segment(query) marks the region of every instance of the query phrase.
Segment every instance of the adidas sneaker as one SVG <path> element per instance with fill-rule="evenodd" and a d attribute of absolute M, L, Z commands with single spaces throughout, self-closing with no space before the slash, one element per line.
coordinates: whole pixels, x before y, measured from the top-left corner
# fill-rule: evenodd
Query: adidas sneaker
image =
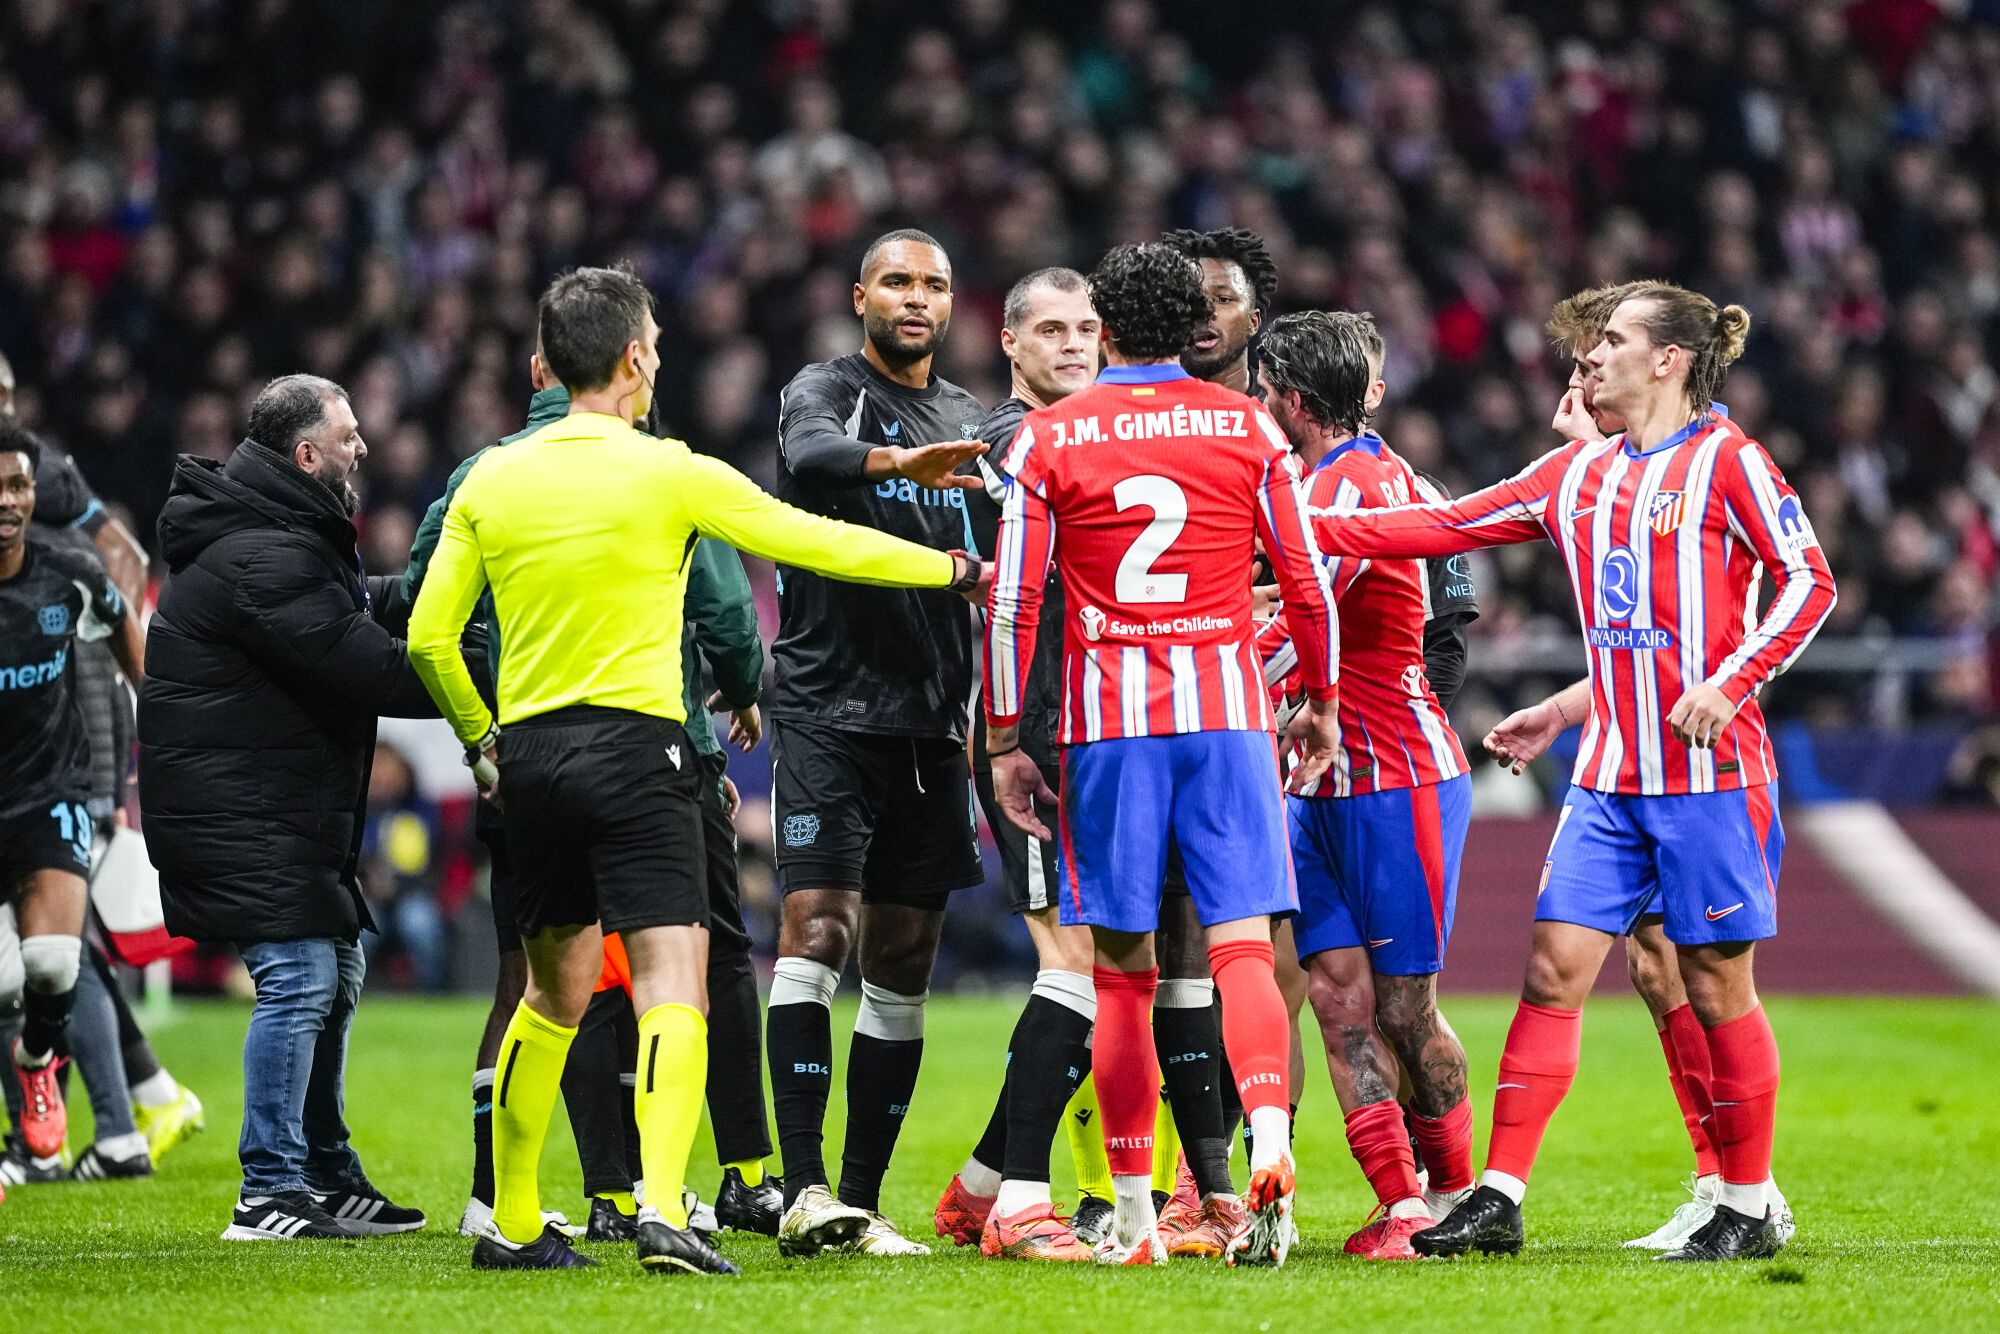
<path fill-rule="evenodd" d="M 353 1235 L 339 1224 L 304 1191 L 283 1191 L 264 1195 L 241 1197 L 236 1205 L 231 1223 L 220 1236 L 225 1241 L 265 1241 L 350 1239 Z"/>
<path fill-rule="evenodd" d="M 425 1226 L 425 1215 L 417 1209 L 399 1206 L 390 1201 L 364 1179 L 355 1188 L 326 1193 L 312 1192 L 312 1199 L 321 1206 L 336 1224 L 355 1236 L 388 1235 L 416 1230 Z"/>

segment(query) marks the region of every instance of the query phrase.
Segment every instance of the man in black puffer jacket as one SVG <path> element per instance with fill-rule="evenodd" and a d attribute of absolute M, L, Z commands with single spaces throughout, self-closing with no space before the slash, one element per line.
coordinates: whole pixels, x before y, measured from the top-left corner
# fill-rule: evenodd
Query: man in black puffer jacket
<path fill-rule="evenodd" d="M 393 1205 L 368 1183 L 342 1120 L 345 1043 L 365 971 L 357 933 L 373 927 L 356 876 L 377 715 L 436 716 L 398 635 L 409 614 L 392 578 L 366 578 L 359 561 L 350 477 L 367 452 L 345 390 L 316 376 L 290 375 L 266 385 L 252 408 L 248 436 L 224 464 L 183 456 L 158 526 L 169 569 L 147 637 L 148 671 L 139 702 L 139 774 L 149 851 L 160 872 L 167 927 L 179 935 L 236 945 L 256 982 L 257 1000 L 246 1038 L 241 1198 L 224 1239 L 297 1239 L 404 1231 L 423 1226 L 422 1213 Z"/>

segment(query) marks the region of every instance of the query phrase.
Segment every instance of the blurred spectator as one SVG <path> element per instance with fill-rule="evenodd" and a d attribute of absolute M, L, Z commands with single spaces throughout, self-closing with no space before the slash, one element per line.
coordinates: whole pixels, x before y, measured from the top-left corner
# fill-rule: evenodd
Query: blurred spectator
<path fill-rule="evenodd" d="M 437 811 L 419 793 L 411 766 L 395 748 L 378 744 L 369 783 L 360 868 L 361 885 L 380 932 L 362 936 L 371 976 L 379 983 L 400 984 L 431 992 L 444 991 L 449 981 L 446 931 L 438 905 Z"/>

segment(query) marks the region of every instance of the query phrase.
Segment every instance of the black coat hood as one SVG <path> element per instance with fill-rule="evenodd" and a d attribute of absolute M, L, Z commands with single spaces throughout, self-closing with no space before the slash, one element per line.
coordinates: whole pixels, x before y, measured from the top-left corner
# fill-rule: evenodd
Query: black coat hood
<path fill-rule="evenodd" d="M 265 447 L 247 439 L 239 444 L 225 463 L 185 454 L 177 461 L 169 495 L 157 524 L 162 552 L 170 568 L 177 571 L 222 537 L 241 530 L 272 527 L 317 532 L 339 547 L 355 548 L 355 528 L 332 491 Z"/>

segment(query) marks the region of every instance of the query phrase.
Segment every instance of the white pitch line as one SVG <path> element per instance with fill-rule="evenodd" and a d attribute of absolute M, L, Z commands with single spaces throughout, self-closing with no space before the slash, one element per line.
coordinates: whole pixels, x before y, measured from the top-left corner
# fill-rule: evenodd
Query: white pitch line
<path fill-rule="evenodd" d="M 1801 807 L 1792 822 L 1848 880 L 1859 894 L 1940 965 L 1978 991 L 2000 998 L 2000 928 L 1919 849 L 1879 803 L 1856 801 Z"/>

